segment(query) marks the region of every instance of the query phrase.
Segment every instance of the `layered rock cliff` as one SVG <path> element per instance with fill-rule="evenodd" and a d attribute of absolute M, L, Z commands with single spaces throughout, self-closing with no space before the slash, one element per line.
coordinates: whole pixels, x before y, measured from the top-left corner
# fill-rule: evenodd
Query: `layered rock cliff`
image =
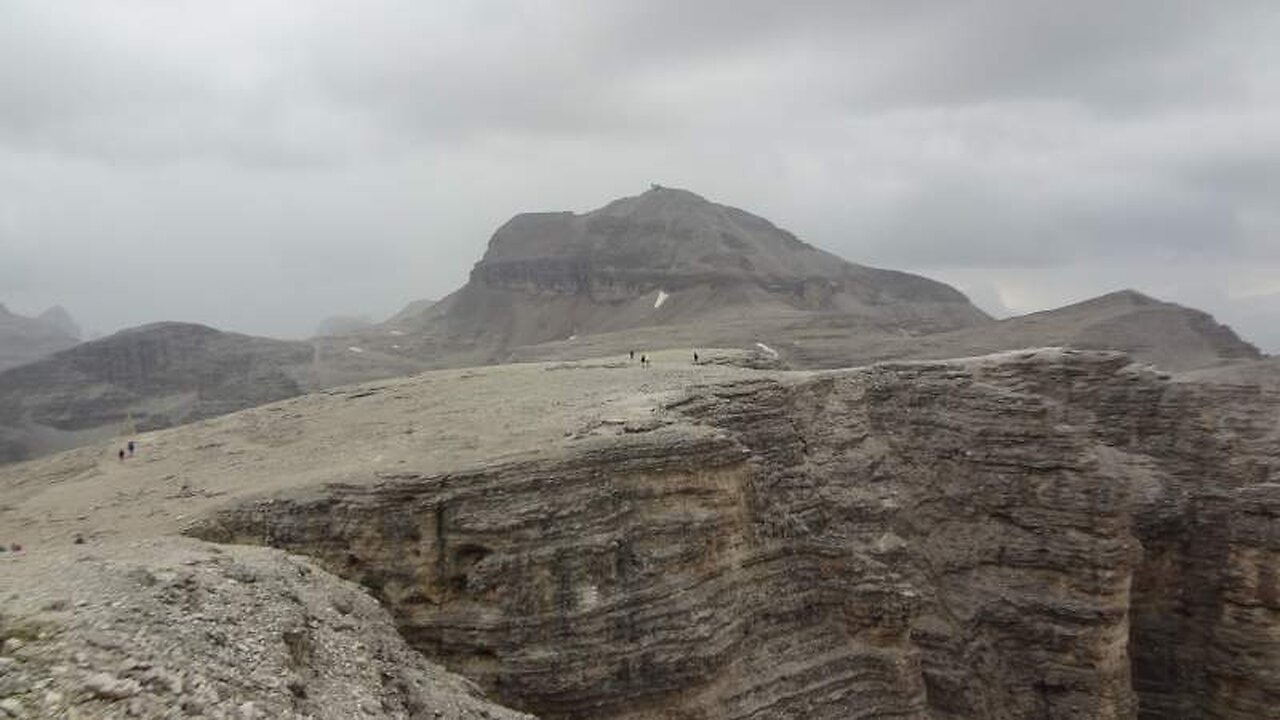
<path fill-rule="evenodd" d="M 547 717 L 684 718 L 866 717 L 1005 718 L 1264 717 L 1280 694 L 1280 617 L 1277 613 L 1278 399 L 1256 388 L 1175 384 L 1117 354 L 1052 350 L 1015 353 L 975 360 L 889 365 L 817 375 L 763 373 L 724 377 L 667 397 L 649 416 L 618 423 L 615 434 L 588 433 L 567 452 L 445 471 L 416 471 L 408 458 L 369 481 L 358 477 L 226 506 L 188 531 L 208 540 L 269 545 L 314 557 L 328 570 L 373 589 L 412 646 L 476 681 L 505 704 Z"/>

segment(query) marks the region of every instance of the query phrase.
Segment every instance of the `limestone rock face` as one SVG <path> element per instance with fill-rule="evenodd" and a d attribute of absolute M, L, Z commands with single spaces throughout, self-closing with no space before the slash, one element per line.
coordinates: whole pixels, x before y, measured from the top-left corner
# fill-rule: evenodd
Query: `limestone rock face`
<path fill-rule="evenodd" d="M 568 455 L 484 465 L 458 472 L 418 473 L 410 466 L 379 474 L 379 483 L 335 483 L 227 505 L 189 528 L 201 539 L 272 546 L 311 556 L 328 570 L 373 589 L 411 645 L 473 680 L 506 705 L 552 718 L 1009 718 L 1264 717 L 1276 707 L 1280 622 L 1277 612 L 1277 434 L 1280 399 L 1258 388 L 1177 384 L 1114 353 L 1044 350 L 959 361 L 896 364 L 822 374 L 764 374 L 694 386 L 667 402 L 654 422 L 630 422 L 615 436 L 590 440 Z"/>

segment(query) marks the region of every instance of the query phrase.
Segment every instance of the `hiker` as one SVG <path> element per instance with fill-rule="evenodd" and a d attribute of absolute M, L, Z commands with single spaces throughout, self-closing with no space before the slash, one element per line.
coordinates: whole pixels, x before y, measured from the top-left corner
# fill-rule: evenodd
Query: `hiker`
<path fill-rule="evenodd" d="M 135 441 L 131 440 L 127 444 L 128 456 L 133 458 L 135 451 Z M 695 363 L 696 361 L 696 354 L 695 356 Z"/>
<path fill-rule="evenodd" d="M 647 367 L 648 361 L 647 356 L 646 356 L 642 354 L 640 360 L 642 367 Z"/>
<path fill-rule="evenodd" d="M 118 456 L 120 461 L 121 461 L 125 460 L 126 452 L 123 448 L 118 451 Z"/>
<path fill-rule="evenodd" d="M 636 351 L 633 350 L 629 351 L 629 359 L 633 361 L 634 361 L 635 357 L 635 352 Z"/>
<path fill-rule="evenodd" d="M 699 356 L 696 350 L 693 353 L 693 360 L 694 364 L 698 364 L 699 360 Z"/>

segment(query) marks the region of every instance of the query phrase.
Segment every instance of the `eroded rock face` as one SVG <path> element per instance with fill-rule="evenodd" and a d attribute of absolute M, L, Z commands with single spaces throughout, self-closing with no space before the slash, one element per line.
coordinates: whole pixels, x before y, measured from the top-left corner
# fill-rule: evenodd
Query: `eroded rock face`
<path fill-rule="evenodd" d="M 1280 625 L 1277 614 L 1277 398 L 1258 390 L 1174 385 L 1112 353 L 1044 351 L 965 361 L 892 365 L 822 375 L 770 376 L 695 388 L 668 408 L 697 421 L 697 433 L 644 425 L 564 459 L 509 464 L 449 475 L 388 474 L 381 484 L 341 486 L 232 507 L 192 530 L 206 539 L 270 545 L 313 556 L 332 571 L 374 589 L 411 645 L 476 681 L 503 703 L 547 717 L 679 718 L 1008 718 L 1261 717 L 1275 707 Z"/>

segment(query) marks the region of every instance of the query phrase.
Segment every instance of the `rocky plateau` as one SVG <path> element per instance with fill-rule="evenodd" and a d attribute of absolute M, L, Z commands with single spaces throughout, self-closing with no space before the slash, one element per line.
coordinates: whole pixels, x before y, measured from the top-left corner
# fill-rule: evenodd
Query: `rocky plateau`
<path fill-rule="evenodd" d="M 502 716 L 496 704 L 545 718 L 933 718 L 1275 718 L 1280 696 L 1280 395 L 1256 384 L 1182 382 L 1116 352 L 1046 348 L 962 359 L 886 363 L 827 372 L 745 369 L 739 352 L 657 352 L 650 368 L 621 357 L 439 371 L 301 396 L 186 426 L 141 434 L 138 456 L 119 461 L 109 445 L 90 446 L 0 470 L 0 541 L 24 546 L 0 557 L 0 601 L 6 638 L 0 678 L 5 712 L 145 713 L 178 715 L 191 694 L 205 714 L 446 717 Z M 165 677 L 181 674 L 181 694 Z"/>

